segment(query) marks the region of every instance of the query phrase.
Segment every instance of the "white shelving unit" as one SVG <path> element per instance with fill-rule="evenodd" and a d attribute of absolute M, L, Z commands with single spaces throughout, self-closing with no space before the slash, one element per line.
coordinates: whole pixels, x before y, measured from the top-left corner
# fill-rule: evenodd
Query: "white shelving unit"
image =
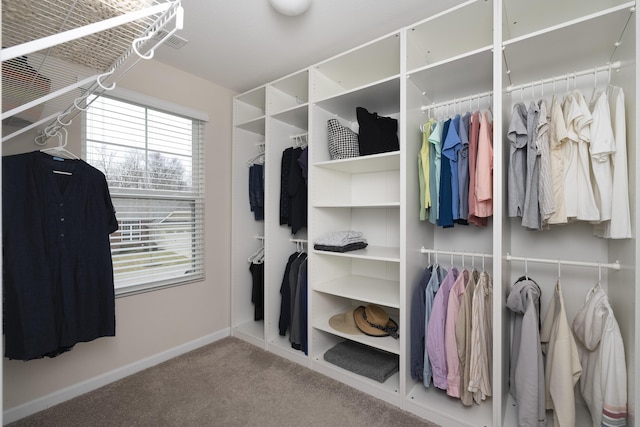
<path fill-rule="evenodd" d="M 524 0 L 471 0 L 235 98 L 234 111 L 233 333 L 308 367 L 432 421 L 446 426 L 511 426 L 518 416 L 509 392 L 510 315 L 504 304 L 511 285 L 525 272 L 522 264 L 507 261 L 507 255 L 609 263 L 620 262 L 620 271 L 603 272 L 603 280 L 624 338 L 628 373 L 628 407 L 640 407 L 637 385 L 639 333 L 636 329 L 640 304 L 637 236 L 624 240 L 606 240 L 593 237 L 590 224 L 575 223 L 541 232 L 527 231 L 506 214 L 509 143 L 505 137 L 514 103 L 558 95 L 563 96 L 569 86 L 591 93 L 595 76 L 571 77 L 577 72 L 616 63 L 620 66 L 611 73 L 610 84 L 622 87 L 626 95 L 627 141 L 633 229 L 637 228 L 640 213 L 636 204 L 639 178 L 635 171 L 640 155 L 635 145 L 640 124 L 636 118 L 640 84 L 636 64 L 638 44 L 636 2 L 584 0 L 528 2 Z M 466 407 L 440 389 L 426 388 L 409 375 L 411 299 L 429 258 L 422 250 L 489 255 L 474 261 L 493 277 L 493 393 L 483 404 Z M 447 230 L 419 220 L 417 154 L 423 138 L 419 126 L 428 120 L 429 111 L 462 112 L 488 108 L 492 110 L 494 163 L 493 212 L 486 227 L 459 225 Z M 307 132 L 309 141 L 308 226 L 303 233 L 309 244 L 308 296 L 309 356 L 290 349 L 286 338 L 278 337 L 279 290 L 287 257 L 294 251 L 288 228 L 278 225 L 279 170 L 282 150 L 291 144 L 290 136 Z M 327 145 L 327 121 L 333 118 L 358 133 L 356 110 L 359 106 L 399 120 L 400 151 L 331 161 Z M 342 340 L 352 340 L 398 356 L 400 372 L 381 384 L 324 361 L 324 353 Z M 328 321 L 334 315 L 367 303 L 381 305 L 399 325 L 400 339 L 346 335 L 331 328 Z M 257 225 L 248 212 L 246 162 L 259 142 L 265 142 L 267 164 L 265 222 Z M 264 233 L 266 251 L 265 322 L 251 322 L 250 285 L 246 258 L 259 244 L 252 236 Z M 587 292 L 597 279 L 597 272 L 580 267 L 562 266 L 562 284 L 569 320 L 573 319 Z M 366 249 L 343 253 L 313 250 L 312 242 L 330 231 L 361 230 L 369 243 Z M 528 272 L 542 288 L 541 309 L 544 316 L 558 276 L 557 266 L 528 264 Z M 577 398 L 577 420 L 589 420 L 589 414 Z M 440 263 L 448 265 L 450 255 L 440 255 Z M 460 266 L 460 257 L 451 255 L 451 262 Z M 608 76 L 596 79 L 603 88 Z M 551 78 L 555 84 L 541 82 Z"/>

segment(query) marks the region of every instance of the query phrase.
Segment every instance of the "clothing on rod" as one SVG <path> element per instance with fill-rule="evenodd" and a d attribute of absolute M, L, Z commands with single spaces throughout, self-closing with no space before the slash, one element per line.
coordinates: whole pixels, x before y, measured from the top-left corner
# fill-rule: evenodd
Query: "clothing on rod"
<path fill-rule="evenodd" d="M 493 215 L 493 163 L 492 120 L 489 110 L 458 114 L 442 120 L 430 119 L 421 125 L 422 139 L 418 152 L 418 169 L 420 210 L 418 216 L 421 221 L 427 221 L 444 228 L 452 228 L 455 224 L 466 225 L 487 226 L 488 218 Z"/>
<path fill-rule="evenodd" d="M 508 216 L 521 219 L 522 227 L 533 230 L 545 230 L 557 225 L 580 221 L 592 223 L 594 235 L 601 238 L 622 239 L 631 237 L 627 156 L 624 102 L 624 95 L 620 88 L 610 86 L 604 91 L 595 90 L 590 104 L 580 90 L 573 90 L 561 98 L 554 95 L 549 105 L 545 99 L 530 102 L 528 110 L 523 102 L 515 102 L 507 134 L 510 146 L 508 173 Z"/>

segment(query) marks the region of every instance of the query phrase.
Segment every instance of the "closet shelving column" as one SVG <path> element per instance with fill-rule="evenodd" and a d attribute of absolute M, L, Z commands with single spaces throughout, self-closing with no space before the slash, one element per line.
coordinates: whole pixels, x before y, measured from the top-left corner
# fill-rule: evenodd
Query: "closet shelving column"
<path fill-rule="evenodd" d="M 233 103 L 232 192 L 232 235 L 231 320 L 232 334 L 261 347 L 265 348 L 265 328 L 263 320 L 255 321 L 252 299 L 252 277 L 249 270 L 250 264 L 248 260 L 264 243 L 265 231 L 265 220 L 257 221 L 249 205 L 249 167 L 252 162 L 257 160 L 261 151 L 265 150 L 265 102 L 266 90 L 263 86 L 234 97 Z"/>
<path fill-rule="evenodd" d="M 406 28 L 406 118 L 406 138 L 403 155 L 406 159 L 406 285 L 405 299 L 402 303 L 404 310 L 404 324 L 409 324 L 412 299 L 425 269 L 436 257 L 422 254 L 420 248 L 457 252 L 492 254 L 493 223 L 490 218 L 487 226 L 459 225 L 445 229 L 419 219 L 420 206 L 417 156 L 422 145 L 422 132 L 420 127 L 432 117 L 437 120 L 486 109 L 492 106 L 493 76 L 493 3 L 489 1 L 469 1 Z M 406 370 L 401 373 L 405 376 L 406 390 L 404 398 L 404 408 L 418 415 L 443 425 L 476 426 L 498 425 L 492 414 L 493 408 L 501 406 L 499 374 L 493 376 L 494 395 L 481 404 L 466 407 L 457 399 L 449 397 L 444 390 L 436 389 L 432 383 L 427 389 L 421 381 L 412 379 L 409 365 L 410 349 L 408 340 L 404 354 Z M 452 261 L 459 269 L 463 263 L 460 256 L 441 255 L 437 262 L 448 270 Z M 494 324 L 494 360 L 500 363 L 500 326 Z M 460 28 L 464 37 L 448 37 L 452 28 Z M 485 270 L 492 274 L 492 257 L 485 257 Z M 478 256 L 475 261 L 476 269 L 481 270 L 481 260 Z M 468 269 L 472 259 L 469 255 L 464 261 Z M 494 293 L 499 291 L 494 281 Z"/>
<path fill-rule="evenodd" d="M 620 69 L 611 73 L 610 84 L 621 87 L 625 93 L 627 126 L 627 147 L 633 235 L 631 239 L 611 240 L 594 237 L 591 223 L 582 221 L 552 226 L 551 231 L 528 231 L 521 226 L 520 218 L 505 218 L 507 237 L 502 256 L 509 254 L 522 257 L 608 263 L 621 262 L 621 271 L 602 269 L 602 286 L 608 295 L 623 337 L 628 375 L 628 411 L 638 407 L 636 384 L 638 357 L 636 332 L 638 299 L 637 249 L 636 244 L 638 175 L 633 172 L 638 161 L 636 145 L 637 129 L 637 77 L 636 58 L 637 46 L 635 2 L 568 1 L 558 8 L 558 4 L 550 1 L 534 4 L 518 0 L 504 0 L 505 24 L 503 28 L 504 81 L 503 96 L 503 157 L 509 158 L 509 146 L 506 135 L 514 104 L 523 101 L 528 108 L 530 102 L 545 99 L 550 107 L 554 94 L 561 102 L 569 91 L 580 90 L 588 103 L 593 99 L 594 92 L 607 89 L 609 76 L 607 72 L 595 72 L 596 68 L 620 61 Z M 571 324 L 587 293 L 598 282 L 598 270 L 581 267 L 562 267 L 560 279 L 568 320 Z M 560 273 L 555 265 L 528 263 L 527 274 L 537 282 L 541 289 L 540 312 L 544 317 Z M 505 296 L 518 278 L 524 274 L 523 263 L 505 266 Z M 576 391 L 576 425 L 590 425 L 590 415 Z M 507 411 L 502 425 L 515 425 L 518 412 L 504 389 Z M 508 173 L 504 171 L 503 196 L 506 203 Z M 549 6 L 555 13 L 542 15 L 536 12 Z M 509 316 L 505 310 L 503 322 L 509 322 Z M 583 70 L 595 70 L 584 76 Z M 505 384 L 509 373 L 505 369 Z M 546 419 L 553 419 L 549 411 Z M 507 336 L 505 347 L 511 341 Z"/>
<path fill-rule="evenodd" d="M 369 111 L 398 119 L 400 111 L 400 33 L 393 33 L 314 66 L 310 70 L 310 172 L 309 181 L 310 213 L 309 244 L 329 232 L 348 230 L 362 231 L 369 244 L 366 249 L 343 253 L 331 253 L 310 249 L 309 281 L 310 360 L 313 369 L 391 403 L 400 405 L 400 379 L 398 373 L 381 383 L 340 368 L 324 360 L 324 353 L 343 340 L 351 340 L 399 356 L 407 338 L 406 326 L 400 323 L 400 341 L 389 337 L 375 338 L 364 335 L 347 335 L 332 329 L 328 322 L 330 317 L 354 307 L 373 303 L 381 306 L 398 322 L 400 318 L 401 269 L 400 248 L 402 237 L 400 230 L 400 152 L 392 152 L 339 160 L 330 160 L 328 148 L 327 121 L 333 118 L 357 132 L 356 106 L 364 107 Z"/>
<path fill-rule="evenodd" d="M 267 264 L 265 268 L 265 314 L 267 349 L 299 363 L 306 364 L 307 359 L 303 351 L 292 349 L 288 336 L 279 335 L 279 320 L 281 308 L 281 297 L 280 290 L 288 258 L 296 249 L 296 243 L 290 240 L 307 240 L 307 227 L 302 228 L 293 236 L 291 227 L 280 224 L 281 165 L 284 150 L 289 147 L 294 147 L 304 140 L 308 129 L 308 70 L 303 70 L 266 85 L 266 161 L 269 166 L 266 168 L 265 189 L 265 246 L 267 257 Z"/>

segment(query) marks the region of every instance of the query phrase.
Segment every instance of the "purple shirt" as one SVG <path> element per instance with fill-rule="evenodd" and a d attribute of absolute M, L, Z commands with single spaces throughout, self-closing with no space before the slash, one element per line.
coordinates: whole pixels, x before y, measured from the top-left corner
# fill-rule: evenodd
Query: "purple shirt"
<path fill-rule="evenodd" d="M 427 341 L 426 346 L 431 365 L 434 385 L 441 389 L 446 390 L 448 385 L 447 378 L 447 368 L 445 346 L 445 325 L 447 313 L 449 294 L 459 274 L 457 267 L 452 267 L 442 283 L 434 299 L 433 306 L 428 325 Z"/>

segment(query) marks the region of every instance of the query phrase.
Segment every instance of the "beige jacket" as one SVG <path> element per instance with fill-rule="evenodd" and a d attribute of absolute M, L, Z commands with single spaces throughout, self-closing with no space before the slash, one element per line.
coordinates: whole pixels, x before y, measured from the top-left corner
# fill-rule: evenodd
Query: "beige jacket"
<path fill-rule="evenodd" d="M 575 427 L 575 409 L 574 386 L 579 379 L 582 371 L 577 346 L 566 315 L 563 296 L 561 290 L 559 280 L 556 285 L 554 295 L 551 300 L 545 316 L 540 335 L 543 351 L 546 355 L 545 382 L 546 409 L 554 410 L 554 427 Z"/>

